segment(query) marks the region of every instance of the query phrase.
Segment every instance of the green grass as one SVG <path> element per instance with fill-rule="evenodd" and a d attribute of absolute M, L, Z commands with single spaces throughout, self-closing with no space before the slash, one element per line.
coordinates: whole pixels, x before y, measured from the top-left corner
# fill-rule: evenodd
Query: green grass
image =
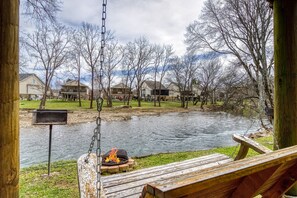
<path fill-rule="evenodd" d="M 47 100 L 46 103 L 46 109 L 61 109 L 72 110 L 87 109 L 89 108 L 90 102 L 87 100 L 82 100 L 82 107 L 79 107 L 78 102 L 76 101 L 71 101 L 53 100 Z M 38 109 L 39 107 L 40 101 L 31 101 L 24 100 L 20 101 L 20 108 L 23 109 Z"/>
<path fill-rule="evenodd" d="M 22 169 L 20 175 L 20 197 L 29 198 L 34 197 L 43 198 L 41 197 L 58 198 L 79 198 L 79 193 L 78 188 L 76 162 L 74 161 L 61 161 L 52 163 L 51 168 L 51 172 L 53 175 L 49 177 L 45 176 L 47 172 L 47 165 L 45 164 Z M 237 145 L 232 147 L 225 147 L 206 150 L 186 152 L 168 153 L 153 155 L 145 157 L 138 158 L 134 158 L 137 163 L 137 169 L 145 168 L 169 163 L 193 158 L 211 154 L 212 153 L 222 153 L 234 158 L 239 148 Z M 259 138 L 257 141 L 267 147 L 272 148 L 272 135 L 267 137 Z M 253 156 L 258 154 L 256 152 L 250 151 L 247 157 Z"/>
<path fill-rule="evenodd" d="M 89 109 L 90 104 L 90 100 L 82 100 L 82 107 L 79 107 L 78 102 L 79 101 L 72 101 L 52 100 L 48 99 L 46 102 L 46 109 L 57 109 L 78 110 L 84 110 Z M 20 108 L 23 109 L 36 109 L 39 107 L 40 101 L 31 101 L 24 100 L 20 101 Z M 180 108 L 181 104 L 177 101 L 162 101 L 161 104 L 161 108 Z M 154 108 L 154 102 L 150 102 L 142 101 L 141 104 L 141 108 L 145 109 L 148 108 Z M 120 101 L 113 101 L 113 107 L 117 107 L 123 105 L 124 103 Z M 134 107 L 138 107 L 138 105 L 137 101 L 133 100 L 131 101 L 130 102 L 130 106 Z M 106 102 L 104 102 L 103 106 L 103 110 L 109 110 L 106 106 Z M 96 101 L 93 101 L 93 110 L 96 110 Z M 193 106 L 192 102 L 189 102 L 189 107 Z M 199 103 L 195 106 L 199 107 Z M 158 107 L 158 102 L 157 105 Z"/>
<path fill-rule="evenodd" d="M 58 162 L 54 162 L 51 166 L 51 170 L 52 176 L 47 177 L 47 165 L 40 165 L 22 169 L 20 173 L 20 197 L 29 198 L 34 197 L 43 198 L 52 198 L 79 197 L 78 185 L 76 177 L 77 177 L 76 168 L 76 161 L 60 161 Z"/>

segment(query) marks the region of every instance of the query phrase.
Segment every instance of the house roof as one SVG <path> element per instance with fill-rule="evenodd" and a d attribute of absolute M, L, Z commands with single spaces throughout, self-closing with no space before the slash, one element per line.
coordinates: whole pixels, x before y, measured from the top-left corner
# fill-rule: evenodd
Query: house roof
<path fill-rule="evenodd" d="M 19 81 L 22 81 L 30 77 L 31 76 L 35 76 L 38 80 L 44 84 L 44 83 L 36 74 L 32 73 L 23 73 L 19 74 Z"/>
<path fill-rule="evenodd" d="M 130 88 L 123 83 L 120 83 L 111 87 L 112 88 Z"/>
<path fill-rule="evenodd" d="M 65 84 L 61 85 L 64 86 L 72 86 L 77 87 L 78 85 L 78 81 L 76 80 L 67 80 Z M 83 87 L 88 87 L 88 86 L 82 83 L 80 83 L 80 86 Z"/>
<path fill-rule="evenodd" d="M 144 81 L 144 84 L 145 82 L 150 89 L 155 89 L 155 81 Z M 168 89 L 166 87 L 158 81 L 156 81 L 156 86 L 158 90 L 160 85 L 161 84 L 161 89 Z"/>
<path fill-rule="evenodd" d="M 19 80 L 21 81 L 27 78 L 32 75 L 35 75 L 33 74 L 26 73 L 24 74 L 19 74 Z"/>

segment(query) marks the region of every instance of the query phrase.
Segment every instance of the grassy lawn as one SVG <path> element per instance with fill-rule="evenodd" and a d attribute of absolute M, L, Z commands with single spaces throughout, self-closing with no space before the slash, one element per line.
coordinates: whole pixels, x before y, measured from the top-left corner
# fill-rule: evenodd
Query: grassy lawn
<path fill-rule="evenodd" d="M 40 197 L 64 198 L 68 197 L 75 198 L 79 197 L 78 185 L 77 180 L 77 176 L 76 161 L 60 161 L 52 163 L 51 169 L 52 177 L 47 177 L 43 175 L 47 173 L 47 165 L 45 164 L 22 169 L 20 175 L 20 197 L 35 197 L 42 198 Z M 236 157 L 235 156 L 239 147 L 223 147 L 209 150 L 186 152 L 159 154 L 146 157 L 139 158 L 135 158 L 138 165 L 136 169 L 146 168 L 153 166 L 161 165 L 173 162 L 180 161 L 213 153 L 222 153 L 232 157 Z M 272 136 L 257 139 L 258 142 L 272 149 Z M 249 152 L 248 158 L 257 154 L 254 152 Z"/>
<path fill-rule="evenodd" d="M 49 109 L 57 109 L 78 110 L 84 110 L 89 109 L 90 104 L 90 100 L 82 100 L 82 107 L 78 107 L 78 101 L 72 101 L 52 100 L 47 100 L 46 103 L 46 108 Z M 39 107 L 40 101 L 31 101 L 24 100 L 20 101 L 20 108 L 23 109 L 36 109 Z M 169 101 L 162 101 L 161 103 L 161 107 L 164 108 L 179 108 L 180 106 L 180 102 L 176 101 L 177 102 Z M 142 101 L 141 106 L 143 108 L 153 108 L 154 106 L 154 102 L 150 102 Z M 119 101 L 113 101 L 113 106 L 115 107 L 123 105 L 123 102 Z M 133 107 L 137 107 L 138 105 L 137 101 L 134 100 L 129 104 Z M 96 101 L 93 101 L 93 110 L 96 110 Z M 106 106 L 106 102 L 104 102 L 103 110 L 109 110 Z M 189 102 L 189 107 L 193 106 L 192 102 Z M 199 107 L 199 103 L 195 106 Z M 158 107 L 158 102 L 157 105 Z"/>

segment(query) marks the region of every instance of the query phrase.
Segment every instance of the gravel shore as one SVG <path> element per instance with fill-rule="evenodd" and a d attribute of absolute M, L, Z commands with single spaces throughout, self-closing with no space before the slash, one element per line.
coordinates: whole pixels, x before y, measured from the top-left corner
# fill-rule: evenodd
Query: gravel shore
<path fill-rule="evenodd" d="M 123 108 L 115 107 L 117 108 L 106 109 L 108 110 L 103 110 L 101 113 L 101 117 L 103 121 L 114 121 L 127 120 L 131 119 L 132 116 L 153 115 L 158 115 L 162 113 L 177 112 L 186 112 L 199 110 L 199 108 L 197 107 L 188 109 L 178 108 L 140 108 L 136 107 L 130 108 Z M 81 110 L 77 111 L 73 111 L 68 113 L 68 124 L 74 124 L 90 122 L 95 121 L 98 114 L 99 113 L 94 110 Z M 32 111 L 28 110 L 20 110 L 19 116 L 20 120 L 20 127 L 23 128 L 33 127 L 32 122 Z"/>

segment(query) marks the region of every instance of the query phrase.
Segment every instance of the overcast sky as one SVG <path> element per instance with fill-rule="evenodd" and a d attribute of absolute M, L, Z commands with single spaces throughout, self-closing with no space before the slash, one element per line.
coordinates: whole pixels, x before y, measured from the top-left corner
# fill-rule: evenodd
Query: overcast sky
<path fill-rule="evenodd" d="M 121 43 L 125 43 L 141 36 L 146 36 L 152 43 L 168 44 L 172 44 L 177 55 L 181 55 L 185 52 L 184 37 L 186 27 L 199 16 L 204 0 L 108 0 L 107 11 L 107 20 L 106 24 L 107 28 L 113 30 Z M 79 0 L 64 0 L 62 11 L 59 15 L 59 17 L 64 23 L 75 26 L 79 26 L 82 22 L 86 22 L 94 24 L 101 25 L 101 20 L 102 0 L 87 0 L 83 1 Z"/>
<path fill-rule="evenodd" d="M 204 0 L 108 0 L 107 9 L 107 20 L 106 25 L 107 29 L 114 31 L 116 36 L 120 43 L 124 44 L 137 38 L 144 36 L 149 39 L 149 42 L 161 44 L 172 44 L 176 54 L 180 56 L 185 53 L 186 47 L 184 44 L 184 36 L 187 26 L 199 17 Z M 71 26 L 81 26 L 82 22 L 86 22 L 94 24 L 101 25 L 102 0 L 61 0 L 63 3 L 61 11 L 58 16 L 58 21 Z M 21 29 L 31 32 L 35 30 L 30 21 L 32 21 L 22 17 L 21 18 Z M 29 72 L 39 72 L 34 70 L 33 62 L 25 69 Z"/>

